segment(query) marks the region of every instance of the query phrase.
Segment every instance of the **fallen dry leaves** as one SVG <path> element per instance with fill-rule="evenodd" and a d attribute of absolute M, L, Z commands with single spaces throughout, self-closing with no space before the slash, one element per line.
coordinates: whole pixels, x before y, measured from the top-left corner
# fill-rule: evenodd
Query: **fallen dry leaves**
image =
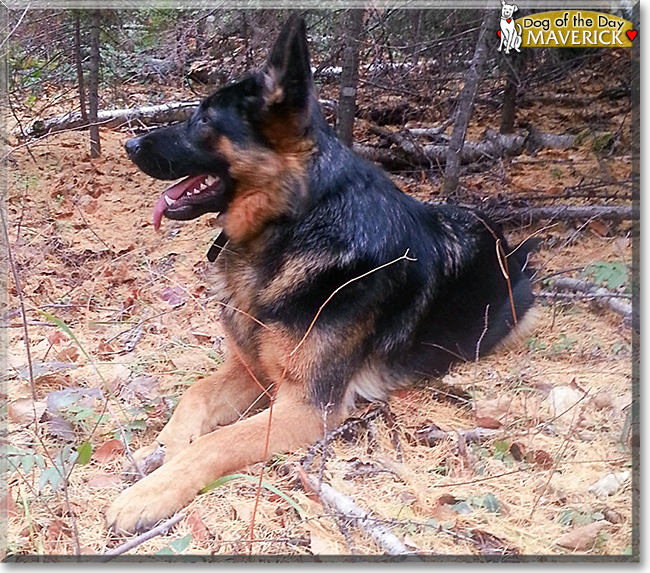
<path fill-rule="evenodd" d="M 578 527 L 557 539 L 555 543 L 560 546 L 575 551 L 581 551 L 588 550 L 592 548 L 600 531 L 609 524 L 606 521 L 602 520 L 584 526 Z"/>
<path fill-rule="evenodd" d="M 93 460 L 100 464 L 106 464 L 122 454 L 124 447 L 122 441 L 117 439 L 112 439 L 104 443 L 93 452 L 92 457 Z"/>

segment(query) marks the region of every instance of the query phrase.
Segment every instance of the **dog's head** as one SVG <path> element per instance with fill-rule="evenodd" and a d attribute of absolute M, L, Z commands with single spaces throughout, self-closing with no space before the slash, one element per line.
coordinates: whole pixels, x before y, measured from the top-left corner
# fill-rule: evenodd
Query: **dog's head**
<path fill-rule="evenodd" d="M 158 229 L 163 215 L 171 219 L 188 220 L 209 212 L 226 213 L 231 207 L 257 192 L 268 195 L 265 200 L 270 216 L 289 201 L 287 187 L 297 187 L 287 182 L 300 177 L 301 168 L 312 147 L 309 132 L 310 108 L 314 103 L 312 77 L 304 21 L 295 15 L 284 25 L 264 67 L 225 87 L 203 100 L 190 119 L 175 125 L 158 129 L 127 141 L 125 146 L 129 157 L 141 170 L 154 178 L 168 180 L 183 179 L 165 190 L 154 208 L 154 227 Z M 245 226 L 256 225 L 255 221 L 244 221 Z M 258 197 L 257 203 L 265 203 Z M 277 198 L 274 194 L 285 194 Z"/>
<path fill-rule="evenodd" d="M 504 0 L 501 0 L 502 7 L 501 11 L 502 17 L 506 18 L 510 18 L 514 13 L 514 12 L 518 10 L 518 6 L 514 4 L 511 5 L 506 3 Z"/>

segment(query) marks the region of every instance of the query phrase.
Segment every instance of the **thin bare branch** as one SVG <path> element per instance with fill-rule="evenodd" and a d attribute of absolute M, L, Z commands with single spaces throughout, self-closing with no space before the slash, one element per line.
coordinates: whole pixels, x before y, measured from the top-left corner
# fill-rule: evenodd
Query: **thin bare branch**
<path fill-rule="evenodd" d="M 178 513 L 167 521 L 132 539 L 114 549 L 109 551 L 104 554 L 106 556 L 100 561 L 105 562 L 110 561 L 112 557 L 121 555 L 143 543 L 157 536 L 166 534 L 168 530 L 185 518 L 185 514 L 181 513 Z"/>

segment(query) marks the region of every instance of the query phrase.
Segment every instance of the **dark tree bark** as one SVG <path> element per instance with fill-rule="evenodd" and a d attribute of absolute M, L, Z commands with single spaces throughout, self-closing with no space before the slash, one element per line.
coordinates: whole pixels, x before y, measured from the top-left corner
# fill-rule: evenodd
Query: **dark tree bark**
<path fill-rule="evenodd" d="M 471 66 L 467 73 L 466 81 L 459 97 L 453 129 L 450 140 L 443 182 L 443 193 L 447 196 L 453 195 L 457 191 L 461 162 L 461 153 L 465 139 L 468 124 L 472 114 L 476 95 L 483 76 L 483 69 L 488 53 L 488 39 L 491 33 L 496 29 L 499 11 L 494 10 L 486 10 L 484 16 Z"/>
<path fill-rule="evenodd" d="M 83 70 L 82 64 L 81 45 L 80 18 L 80 14 L 78 10 L 74 10 L 74 52 L 77 76 L 81 117 L 84 122 L 88 121 L 85 97 L 85 90 Z"/>
<path fill-rule="evenodd" d="M 504 90 L 500 130 L 500 134 L 509 134 L 513 133 L 514 129 L 516 110 L 516 103 L 521 74 L 523 58 L 519 56 L 523 54 L 511 53 L 511 57 L 507 59 L 508 71 L 506 81 L 506 85 Z"/>
<path fill-rule="evenodd" d="M 358 79 L 359 57 L 359 43 L 363 28 L 363 17 L 364 11 L 360 9 L 348 9 L 345 14 L 345 31 L 342 69 L 336 125 L 336 132 L 340 139 L 348 146 L 352 146 L 353 136 L 354 119 L 356 108 L 356 98 Z"/>
<path fill-rule="evenodd" d="M 413 43 L 411 53 L 413 66 L 416 67 L 418 63 L 421 44 L 421 38 L 423 15 L 423 10 L 414 10 L 412 14 L 412 23 L 411 23 L 413 31 Z"/>
<path fill-rule="evenodd" d="M 519 91 L 522 75 L 525 69 L 525 65 L 526 53 L 518 53 L 513 51 L 508 55 L 503 56 L 507 68 L 506 81 L 503 98 L 500 132 L 502 134 L 511 134 L 514 130 L 516 112 L 517 96 Z M 527 15 L 527 10 L 517 12 L 517 19 Z"/>
<path fill-rule="evenodd" d="M 89 82 L 89 110 L 90 132 L 90 153 L 92 158 L 100 156 L 101 152 L 98 120 L 98 96 L 99 74 L 100 50 L 100 27 L 101 17 L 99 9 L 91 11 L 90 40 Z"/>

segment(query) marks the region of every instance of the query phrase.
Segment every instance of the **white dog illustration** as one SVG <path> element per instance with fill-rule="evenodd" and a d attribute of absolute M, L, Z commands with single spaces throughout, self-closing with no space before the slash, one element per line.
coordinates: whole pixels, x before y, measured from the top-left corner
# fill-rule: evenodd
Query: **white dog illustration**
<path fill-rule="evenodd" d="M 518 10 L 518 6 L 514 4 L 510 5 L 503 0 L 501 0 L 502 7 L 501 11 L 500 30 L 500 44 L 497 51 L 501 51 L 503 47 L 506 54 L 509 54 L 511 48 L 519 52 L 522 41 L 522 30 L 521 25 L 517 24 L 517 31 L 513 17 L 514 12 Z"/>

